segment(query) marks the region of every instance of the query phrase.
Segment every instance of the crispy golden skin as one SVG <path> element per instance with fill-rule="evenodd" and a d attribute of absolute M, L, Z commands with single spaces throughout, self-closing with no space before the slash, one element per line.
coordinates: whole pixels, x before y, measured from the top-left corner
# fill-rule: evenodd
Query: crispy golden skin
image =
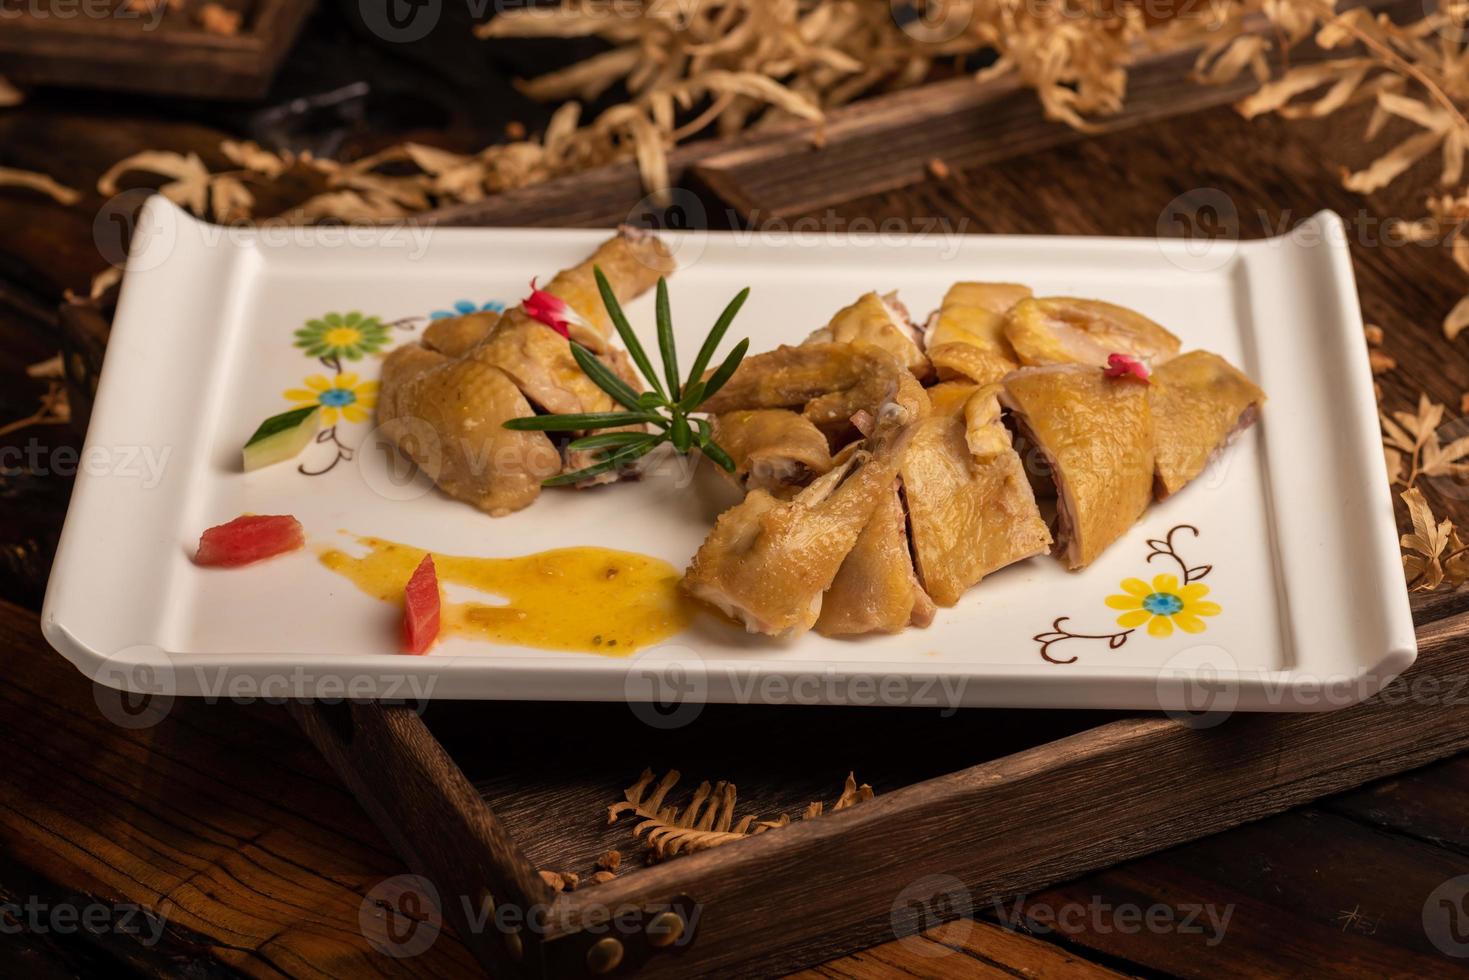
<path fill-rule="evenodd" d="M 1071 570 L 1086 566 L 1134 524 L 1151 502 L 1154 464 L 1153 428 L 1149 404 L 1150 386 L 1133 380 L 1109 378 L 1096 368 L 1078 364 L 1020 369 L 1005 380 L 1003 399 L 1029 441 L 1043 452 L 1051 468 L 1057 492 L 1058 526 L 1056 536 L 1062 559 Z"/>
<path fill-rule="evenodd" d="M 501 313 L 490 311 L 481 311 L 463 315 L 434 320 L 425 328 L 421 342 L 423 346 L 452 358 L 466 353 L 488 335 L 501 318 Z"/>
<path fill-rule="evenodd" d="M 1160 500 L 1178 491 L 1202 472 L 1213 456 L 1236 435 L 1253 423 L 1266 396 L 1249 378 L 1218 355 L 1205 351 L 1191 351 L 1172 359 L 1153 372 L 1152 409 L 1156 449 L 1155 494 Z"/>
<path fill-rule="evenodd" d="M 953 606 L 962 594 L 986 575 L 1014 562 L 1048 551 L 1051 535 L 1038 509 L 1018 455 L 1011 449 L 1009 433 L 1001 423 L 995 388 L 977 389 L 966 401 L 961 412 L 933 416 L 918 423 L 900 471 L 907 507 L 918 576 L 928 594 L 940 605 Z"/>
<path fill-rule="evenodd" d="M 824 474 L 790 501 L 781 501 L 762 490 L 754 490 L 743 501 L 720 516 L 687 570 L 682 586 L 692 596 L 715 606 L 743 623 L 747 630 L 776 636 L 805 632 L 818 620 L 823 597 L 884 494 L 889 492 L 908 439 L 907 412 L 896 405 L 884 406 L 872 438 L 841 467 Z"/>
<path fill-rule="evenodd" d="M 654 287 L 658 277 L 671 275 L 676 266 L 667 245 L 654 234 L 622 225 L 614 237 L 605 242 L 587 259 L 575 267 L 560 272 L 541 288 L 565 301 L 592 326 L 591 332 L 574 323 L 571 329 L 572 338 L 597 352 L 603 350 L 614 329 L 595 282 L 593 267 L 600 267 L 621 303 Z"/>
<path fill-rule="evenodd" d="M 926 378 L 930 372 L 929 363 L 918 343 L 918 332 L 912 323 L 907 310 L 898 300 L 896 291 L 880 296 L 875 292 L 869 292 L 834 315 L 828 325 L 812 333 L 805 343 L 867 343 L 883 348 L 892 354 L 920 380 Z"/>
<path fill-rule="evenodd" d="M 1101 301 L 1059 297 L 1021 300 L 1010 312 L 1005 321 L 1005 332 L 1022 364 L 1035 365 L 1074 363 L 1106 367 L 1109 354 L 1120 353 L 1148 360 L 1156 367 L 1178 353 L 1180 340 L 1157 323 L 1129 309 Z"/>
<path fill-rule="evenodd" d="M 963 282 L 952 285 L 946 294 L 940 308 L 931 315 L 925 337 L 925 348 L 940 380 L 968 379 L 981 384 L 993 383 L 1018 366 L 1017 357 L 1004 332 L 1005 315 L 1016 303 L 1033 295 L 1029 287 L 1015 284 Z"/>
<path fill-rule="evenodd" d="M 445 493 L 498 517 L 532 504 L 539 494 L 541 481 L 561 470 L 560 453 L 542 432 L 514 432 L 501 427 L 505 420 L 531 414 L 531 408 L 507 375 L 475 353 L 453 359 L 415 344 L 397 351 L 384 364 L 378 415 L 383 435 L 415 462 Z"/>
<path fill-rule="evenodd" d="M 712 434 L 714 441 L 728 453 L 737 467 L 732 478 L 746 490 L 762 489 L 778 497 L 788 496 L 797 488 L 832 469 L 832 462 L 826 437 L 808 420 L 794 412 L 783 409 L 733 411 L 712 418 Z"/>
<path fill-rule="evenodd" d="M 896 481 L 877 506 L 824 596 L 815 629 L 826 636 L 849 636 L 875 632 L 896 633 L 911 625 L 925 627 L 931 623 L 935 610 L 934 604 L 918 582 L 909 548 L 905 514 Z"/>

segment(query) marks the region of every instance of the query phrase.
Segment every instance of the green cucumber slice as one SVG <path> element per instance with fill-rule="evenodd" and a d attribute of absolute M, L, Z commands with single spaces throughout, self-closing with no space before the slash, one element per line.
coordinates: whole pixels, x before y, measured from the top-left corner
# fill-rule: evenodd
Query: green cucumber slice
<path fill-rule="evenodd" d="M 263 421 L 242 449 L 243 469 L 249 471 L 294 458 L 314 439 L 319 429 L 321 414 L 320 406 L 308 406 L 273 416 Z"/>

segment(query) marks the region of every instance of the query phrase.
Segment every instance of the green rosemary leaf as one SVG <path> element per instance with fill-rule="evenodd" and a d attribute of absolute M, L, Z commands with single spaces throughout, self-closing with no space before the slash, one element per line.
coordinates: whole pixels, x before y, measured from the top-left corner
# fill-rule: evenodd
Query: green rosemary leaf
<path fill-rule="evenodd" d="M 611 428 L 640 423 L 658 423 L 667 421 L 652 413 L 640 412 L 607 412 L 595 413 L 532 416 L 510 419 L 503 423 L 503 428 L 519 431 L 571 431 L 588 429 Z"/>
<path fill-rule="evenodd" d="M 567 444 L 566 448 L 571 451 L 582 451 L 624 446 L 662 438 L 661 434 L 657 435 L 641 432 L 612 432 L 579 438 Z"/>
<path fill-rule="evenodd" d="M 656 317 L 658 344 L 668 386 L 668 393 L 671 400 L 676 401 L 680 398 L 680 385 L 676 350 L 668 291 L 665 277 L 659 276 L 656 288 Z"/>
<path fill-rule="evenodd" d="M 662 384 L 654 370 L 648 357 L 627 319 L 608 281 L 598 266 L 594 266 L 594 275 L 605 307 L 617 330 L 629 354 L 652 386 L 653 390 L 666 397 Z"/>
<path fill-rule="evenodd" d="M 687 453 L 691 445 L 691 434 L 688 420 L 680 413 L 675 413 L 668 433 L 670 440 L 677 451 L 681 453 Z"/>
<path fill-rule="evenodd" d="M 613 399 L 630 409 L 639 410 L 643 408 L 639 400 L 639 395 L 590 351 L 575 341 L 571 341 L 570 346 L 574 358 L 583 371 L 597 386 L 610 395 Z"/>
<path fill-rule="evenodd" d="M 682 397 L 677 406 L 681 411 L 688 412 L 695 410 L 704 397 L 704 393 L 706 389 L 706 383 L 702 380 L 692 382 L 683 390 Z"/>
<path fill-rule="evenodd" d="M 638 396 L 638 408 L 653 410 L 660 408 L 666 404 L 665 400 L 657 394 L 653 392 L 646 392 Z"/>
<path fill-rule="evenodd" d="M 663 437 L 656 437 L 648 443 L 630 446 L 608 456 L 592 465 L 570 473 L 562 474 L 543 480 L 541 486 L 546 487 L 569 485 L 611 470 L 617 469 L 637 459 L 651 451 L 655 446 L 663 441 Z"/>
<path fill-rule="evenodd" d="M 706 401 L 716 393 L 732 376 L 743 358 L 750 342 L 746 339 L 739 342 L 716 371 L 710 377 L 706 383 L 702 401 Z"/>
<path fill-rule="evenodd" d="M 747 298 L 750 291 L 747 286 L 732 299 L 715 323 L 699 352 L 689 374 L 689 383 L 700 380 L 723 338 L 725 333 Z"/>
<path fill-rule="evenodd" d="M 701 445 L 708 442 L 712 439 L 712 424 L 704 417 L 690 419 L 697 429 L 699 438 Z"/>
<path fill-rule="evenodd" d="M 732 459 L 718 444 L 711 441 L 706 441 L 700 444 L 700 451 L 728 472 L 734 472 L 736 467 Z"/>

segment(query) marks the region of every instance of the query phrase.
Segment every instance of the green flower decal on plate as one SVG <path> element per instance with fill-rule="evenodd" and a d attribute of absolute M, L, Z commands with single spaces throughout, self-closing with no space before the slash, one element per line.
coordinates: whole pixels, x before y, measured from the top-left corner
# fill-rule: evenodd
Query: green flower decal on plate
<path fill-rule="evenodd" d="M 308 320 L 305 327 L 295 332 L 295 346 L 304 349 L 311 357 L 357 360 L 366 354 L 375 353 L 389 341 L 389 329 L 376 316 L 364 316 L 356 311 L 343 314 L 331 312 L 318 319 Z"/>

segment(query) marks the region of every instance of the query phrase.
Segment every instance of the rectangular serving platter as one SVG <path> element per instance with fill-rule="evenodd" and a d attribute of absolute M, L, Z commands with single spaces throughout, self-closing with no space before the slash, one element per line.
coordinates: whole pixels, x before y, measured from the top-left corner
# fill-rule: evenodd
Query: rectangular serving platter
<path fill-rule="evenodd" d="M 1245 433 L 1189 488 L 1160 504 L 1088 569 L 1070 574 L 1050 558 L 1031 559 L 988 577 L 925 629 L 845 641 L 809 634 L 787 642 L 747 635 L 710 615 L 666 642 L 624 657 L 497 646 L 452 638 L 422 658 L 397 654 L 397 610 L 364 594 L 316 560 L 323 546 L 354 547 L 348 535 L 376 535 L 444 553 L 510 557 L 564 546 L 595 545 L 649 554 L 682 568 L 733 494 L 712 467 L 667 458 L 641 479 L 590 491 L 548 491 L 530 508 L 496 520 L 439 494 L 375 438 L 371 414 L 338 420 L 332 441 L 311 446 L 296 465 L 241 473 L 238 450 L 260 419 L 290 407 L 285 392 L 340 378 L 294 344 L 296 330 L 331 313 L 377 317 L 396 344 L 414 340 L 435 313 L 523 298 L 529 281 L 580 261 L 607 235 L 600 231 L 432 228 L 226 230 L 200 222 L 156 196 L 140 216 L 76 486 L 42 614 L 47 640 L 97 682 L 127 690 L 207 697 L 452 698 L 720 702 L 1315 711 L 1365 699 L 1414 661 L 1416 651 L 1344 226 L 1325 211 L 1281 237 L 1251 242 L 876 233 L 668 232 L 680 268 L 669 282 L 680 345 L 692 349 L 735 291 L 753 290 L 730 338 L 749 336 L 753 352 L 798 341 L 865 290 L 894 290 L 920 320 L 955 280 L 1024 281 L 1040 294 L 1094 297 L 1130 306 L 1246 370 L 1270 395 L 1260 424 Z M 307 550 L 240 571 L 201 570 L 189 560 L 200 530 L 244 513 L 294 513 L 307 528 Z M 1201 634 L 1125 632 L 1106 603 L 1126 578 L 1195 577 L 1222 609 Z M 381 355 L 343 363 L 351 387 L 375 379 Z M 633 326 L 652 340 L 651 296 L 628 305 Z"/>

